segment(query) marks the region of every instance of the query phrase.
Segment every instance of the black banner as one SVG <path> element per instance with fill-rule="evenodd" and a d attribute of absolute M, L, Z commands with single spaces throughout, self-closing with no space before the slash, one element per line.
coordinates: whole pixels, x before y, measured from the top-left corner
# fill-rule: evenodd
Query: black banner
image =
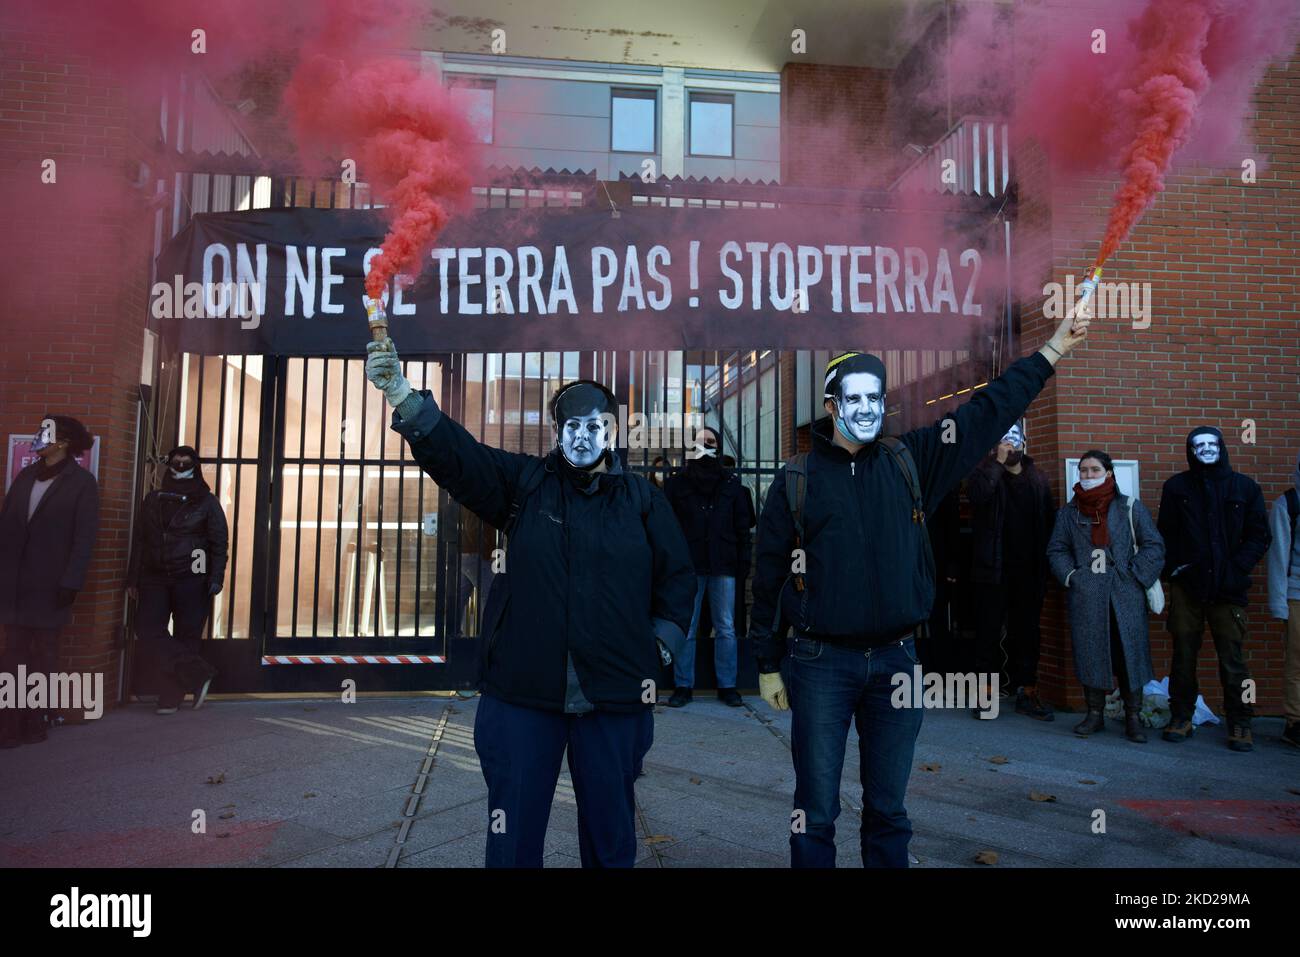
<path fill-rule="evenodd" d="M 828 213 L 782 210 L 657 208 L 622 211 L 487 209 L 457 219 L 442 233 L 414 284 L 388 296 L 390 334 L 404 354 L 462 351 L 556 351 L 581 349 L 894 348 L 968 349 L 973 333 L 999 318 L 1005 302 L 1002 230 L 960 215 L 876 212 Z M 369 339 L 362 299 L 362 279 L 384 236 L 384 225 L 373 211 L 290 208 L 197 215 L 159 256 L 158 281 L 151 294 L 152 327 L 191 352 L 299 355 L 355 355 Z"/>

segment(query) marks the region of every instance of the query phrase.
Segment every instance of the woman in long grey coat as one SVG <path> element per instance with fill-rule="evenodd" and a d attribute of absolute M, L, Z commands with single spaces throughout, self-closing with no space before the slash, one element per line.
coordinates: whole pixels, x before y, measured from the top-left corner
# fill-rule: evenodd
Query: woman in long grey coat
<path fill-rule="evenodd" d="M 1117 678 L 1126 713 L 1125 733 L 1130 742 L 1146 742 L 1139 718 L 1144 684 L 1153 677 L 1148 638 L 1148 611 L 1145 589 L 1158 579 L 1164 560 L 1164 544 L 1149 513 L 1142 503 L 1117 491 L 1111 458 L 1100 450 L 1090 450 L 1082 455 L 1073 499 L 1059 510 L 1047 551 L 1050 570 L 1067 590 L 1075 670 L 1085 690 L 1088 713 L 1073 731 L 1083 737 L 1103 730 L 1105 698 Z"/>

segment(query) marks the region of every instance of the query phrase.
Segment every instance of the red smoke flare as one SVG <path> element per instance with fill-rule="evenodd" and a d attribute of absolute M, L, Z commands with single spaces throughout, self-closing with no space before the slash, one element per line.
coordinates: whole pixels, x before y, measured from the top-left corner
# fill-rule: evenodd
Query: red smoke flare
<path fill-rule="evenodd" d="M 468 125 L 452 107 L 437 77 L 422 75 L 416 66 L 398 58 L 374 59 L 356 65 L 325 50 L 304 55 L 285 93 L 296 138 L 303 146 L 329 148 L 357 161 L 357 176 L 371 184 L 383 202 L 391 223 L 380 254 L 372 260 L 365 285 L 368 296 L 379 298 L 389 281 L 400 272 L 416 275 L 436 237 L 454 213 L 469 203 L 471 180 L 469 169 L 471 134 Z"/>
<path fill-rule="evenodd" d="M 1132 114 L 1137 133 L 1122 157 L 1123 181 L 1115 197 L 1097 260 L 1101 264 L 1112 254 L 1162 190 L 1174 153 L 1190 138 L 1197 109 L 1209 86 L 1211 77 L 1202 60 L 1212 22 L 1209 0 L 1154 0 L 1130 29 L 1139 57 L 1133 84 L 1119 94 L 1121 107 Z"/>

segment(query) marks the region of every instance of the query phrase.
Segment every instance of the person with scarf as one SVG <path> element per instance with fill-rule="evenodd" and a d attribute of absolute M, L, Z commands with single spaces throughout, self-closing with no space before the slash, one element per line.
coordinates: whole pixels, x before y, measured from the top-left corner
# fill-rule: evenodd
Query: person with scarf
<path fill-rule="evenodd" d="M 201 708 L 216 672 L 200 655 L 202 633 L 213 597 L 222 590 L 227 557 L 228 526 L 223 508 L 201 475 L 199 455 L 192 447 L 180 445 L 166 456 L 167 469 L 159 489 L 148 492 L 138 511 L 127 580 L 128 593 L 136 600 L 136 631 L 158 690 L 157 714 L 174 714 L 188 693 L 194 696 L 193 709 Z"/>
<path fill-rule="evenodd" d="M 727 706 L 738 707 L 744 703 L 737 690 L 737 642 L 735 628 L 735 604 L 751 565 L 751 530 L 757 522 L 751 496 L 734 472 L 724 466 L 719 457 L 718 434 L 710 428 L 698 430 L 695 448 L 689 453 L 686 468 L 669 479 L 664 490 L 688 542 L 696 573 L 697 585 L 691 622 L 684 645 L 674 660 L 675 689 L 668 706 L 681 708 L 692 701 L 696 642 L 704 596 L 707 592 L 714 633 L 714 667 L 717 683 L 716 694 Z"/>
<path fill-rule="evenodd" d="M 1292 475 L 1292 486 L 1276 499 L 1271 508 L 1269 517 L 1272 541 L 1268 554 L 1268 590 L 1270 614 L 1275 618 L 1286 622 L 1283 682 L 1286 724 L 1282 736 L 1283 742 L 1300 748 L 1300 530 L 1300 459 Z"/>
<path fill-rule="evenodd" d="M 1054 721 L 1053 709 L 1038 696 L 1037 677 L 1041 640 L 1039 624 L 1047 583 L 1046 548 L 1057 513 L 1049 481 L 1027 453 L 1023 425 L 1016 422 L 966 480 L 966 494 L 972 505 L 973 551 L 970 578 L 977 586 L 974 590 L 976 622 L 976 671 L 990 683 L 1006 669 L 1007 688 L 1016 692 L 1015 711 L 1041 721 Z M 975 717 L 986 716 L 976 708 Z M 1006 646 L 1001 645 L 1005 628 Z"/>
<path fill-rule="evenodd" d="M 94 476 L 75 461 L 76 456 L 93 448 L 93 438 L 79 420 L 63 415 L 45 415 L 31 447 L 37 458 L 17 475 L 0 508 L 0 624 L 4 625 L 4 646 L 0 658 L 0 672 L 13 676 L 24 666 L 29 675 L 42 674 L 51 680 L 58 665 L 60 632 L 71 621 L 73 604 L 84 585 L 98 529 L 98 487 Z M 45 711 L 0 707 L 0 747 L 10 748 L 46 740 L 48 723 Z"/>
<path fill-rule="evenodd" d="M 1157 524 L 1167 546 L 1164 575 L 1170 582 L 1168 627 L 1173 643 L 1170 685 L 1171 722 L 1161 737 L 1176 744 L 1193 735 L 1192 717 L 1198 693 L 1198 658 L 1207 621 L 1215 644 L 1228 727 L 1228 746 L 1235 751 L 1253 751 L 1251 721 L 1254 711 L 1248 692 L 1253 685 L 1245 660 L 1246 615 L 1252 570 L 1269 549 L 1271 538 L 1263 495 L 1254 480 L 1231 469 L 1222 433 L 1215 427 L 1204 426 L 1191 430 L 1184 445 L 1189 469 L 1173 476 L 1164 483 Z"/>
<path fill-rule="evenodd" d="M 1084 737 L 1103 731 L 1105 699 L 1117 679 L 1125 710 L 1125 736 L 1134 743 L 1146 743 L 1140 720 L 1144 686 L 1153 676 L 1149 643 L 1146 589 L 1158 579 L 1165 557 L 1164 543 L 1148 510 L 1139 501 L 1118 491 L 1110 455 L 1094 448 L 1082 454 L 1072 500 L 1058 511 L 1047 550 L 1048 566 L 1067 594 L 1075 672 L 1084 688 L 1087 712 L 1073 732 Z"/>
<path fill-rule="evenodd" d="M 367 344 L 366 376 L 394 411 L 391 427 L 405 438 L 416 464 L 455 500 L 506 535 L 504 567 L 493 579 L 483 615 L 483 661 L 473 740 L 487 787 L 486 864 L 490 867 L 540 867 L 558 774 L 566 754 L 577 806 L 579 851 L 583 867 L 632 867 L 638 855 L 634 781 L 653 738 L 653 712 L 664 648 L 679 647 L 690 620 L 695 581 L 688 548 L 664 494 L 643 477 L 625 470 L 614 444 L 619 409 L 615 396 L 601 384 L 584 379 L 563 384 L 548 402 L 556 447 L 544 458 L 494 448 L 480 442 L 439 408 L 430 391 L 412 391 L 390 338 Z"/>

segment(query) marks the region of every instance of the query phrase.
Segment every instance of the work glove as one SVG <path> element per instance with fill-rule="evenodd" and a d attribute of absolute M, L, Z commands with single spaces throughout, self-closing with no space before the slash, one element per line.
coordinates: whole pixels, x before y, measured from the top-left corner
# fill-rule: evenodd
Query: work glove
<path fill-rule="evenodd" d="M 789 709 L 788 693 L 780 675 L 777 671 L 769 674 L 759 674 L 759 685 L 761 697 L 773 710 L 784 711 Z"/>
<path fill-rule="evenodd" d="M 411 385 L 402 373 L 400 361 L 391 338 L 387 337 L 381 342 L 370 341 L 366 347 L 368 353 L 365 365 L 365 376 L 374 386 L 382 391 L 388 404 L 395 409 L 412 393 Z"/>

